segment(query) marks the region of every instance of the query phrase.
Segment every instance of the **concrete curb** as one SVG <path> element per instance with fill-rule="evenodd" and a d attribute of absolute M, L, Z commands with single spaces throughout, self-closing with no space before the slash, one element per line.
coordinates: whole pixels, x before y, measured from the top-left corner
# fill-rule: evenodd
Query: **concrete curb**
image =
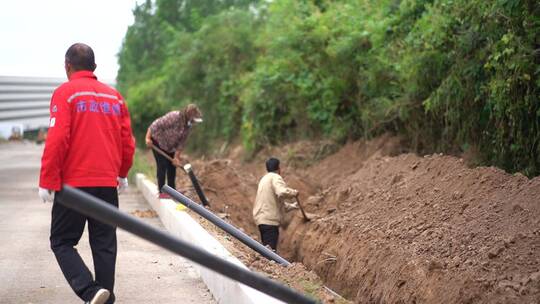
<path fill-rule="evenodd" d="M 177 204 L 171 200 L 161 200 L 157 198 L 158 194 L 157 187 L 154 183 L 147 179 L 145 175 L 137 173 L 136 176 L 136 182 L 137 186 L 147 201 L 156 212 L 167 230 L 174 235 L 184 240 L 196 245 L 217 256 L 247 269 L 247 267 L 229 252 L 225 248 L 222 244 L 218 241 L 192 218 L 188 213 L 176 210 Z M 275 304 L 284 303 L 266 295 L 256 290 L 232 280 L 196 264 L 194 264 L 195 268 L 208 288 L 218 303 L 250 304 L 257 304 L 262 303 Z"/>

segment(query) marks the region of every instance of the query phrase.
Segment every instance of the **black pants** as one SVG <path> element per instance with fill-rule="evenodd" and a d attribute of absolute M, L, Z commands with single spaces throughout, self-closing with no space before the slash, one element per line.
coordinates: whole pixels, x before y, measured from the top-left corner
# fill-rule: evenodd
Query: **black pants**
<path fill-rule="evenodd" d="M 171 188 L 175 189 L 176 167 L 165 157 L 152 149 L 154 157 L 156 161 L 157 169 L 157 175 L 158 189 L 160 193 L 162 188 L 165 184 L 165 177 L 167 177 L 167 183 Z M 174 157 L 174 153 L 170 153 L 166 152 L 172 159 Z M 154 145 L 162 150 L 155 141 L 153 141 Z"/>
<path fill-rule="evenodd" d="M 279 226 L 260 224 L 262 225 L 258 225 L 259 230 L 261 235 L 261 241 L 264 246 L 265 246 L 269 245 L 275 253 L 277 250 L 277 246 L 279 235 Z"/>
<path fill-rule="evenodd" d="M 61 194 L 57 192 L 55 198 L 52 210 L 51 235 L 50 240 L 51 248 L 66 279 L 73 290 L 83 301 L 90 301 L 95 294 L 101 287 L 110 291 L 111 295 L 107 303 L 114 303 L 115 298 L 113 293 L 115 276 L 115 268 L 117 249 L 116 228 L 102 223 L 63 206 L 57 202 L 62 199 Z M 95 280 L 75 248 L 83 233 L 86 222 L 88 222 L 89 241 L 94 264 Z M 103 200 L 118 208 L 118 196 L 116 187 L 84 187 L 79 189 Z"/>

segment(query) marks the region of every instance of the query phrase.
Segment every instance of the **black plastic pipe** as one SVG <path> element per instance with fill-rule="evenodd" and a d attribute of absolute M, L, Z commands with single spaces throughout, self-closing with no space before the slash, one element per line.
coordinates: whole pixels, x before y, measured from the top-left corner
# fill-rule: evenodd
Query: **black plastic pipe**
<path fill-rule="evenodd" d="M 213 213 L 167 185 L 162 187 L 162 192 L 169 194 L 172 198 L 181 203 L 198 214 L 233 236 L 243 243 L 257 252 L 266 258 L 274 261 L 285 266 L 291 265 L 289 262 L 274 252 L 253 239 L 243 232 L 214 214 Z"/>
<path fill-rule="evenodd" d="M 204 250 L 192 245 L 137 218 L 119 210 L 106 202 L 82 191 L 72 187 L 64 185 L 57 201 L 66 207 L 72 209 L 109 225 L 121 228 L 142 238 L 182 256 L 200 265 L 231 279 L 251 287 L 277 299 L 288 303 L 311 304 L 319 302 L 259 274 L 240 267 L 234 264 L 213 255 Z"/>
<path fill-rule="evenodd" d="M 192 168 L 191 164 L 187 164 L 184 166 L 184 170 L 188 175 L 192 183 L 197 194 L 200 199 L 203 206 L 209 206 L 209 203 L 198 181 Z"/>

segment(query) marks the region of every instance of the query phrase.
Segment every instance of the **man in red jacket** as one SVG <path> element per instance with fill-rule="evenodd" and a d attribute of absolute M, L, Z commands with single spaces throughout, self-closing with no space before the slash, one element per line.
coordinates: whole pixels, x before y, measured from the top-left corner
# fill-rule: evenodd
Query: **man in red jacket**
<path fill-rule="evenodd" d="M 117 249 L 115 228 L 92 219 L 57 203 L 61 196 L 54 193 L 60 191 L 63 183 L 78 188 L 118 208 L 118 193 L 128 186 L 127 175 L 133 160 L 134 146 L 129 113 L 123 98 L 116 90 L 98 81 L 93 72 L 96 68 L 93 50 L 85 44 L 77 43 L 68 48 L 65 57 L 65 69 L 69 81 L 57 88 L 53 94 L 50 106 L 50 118 L 49 129 L 42 158 L 39 186 L 39 196 L 44 201 L 54 201 L 52 212 L 50 244 L 63 273 L 74 292 L 84 301 L 91 303 L 114 303 L 115 297 L 113 292 Z M 89 239 L 94 262 L 95 280 L 74 247 L 78 244 L 88 220 Z"/>

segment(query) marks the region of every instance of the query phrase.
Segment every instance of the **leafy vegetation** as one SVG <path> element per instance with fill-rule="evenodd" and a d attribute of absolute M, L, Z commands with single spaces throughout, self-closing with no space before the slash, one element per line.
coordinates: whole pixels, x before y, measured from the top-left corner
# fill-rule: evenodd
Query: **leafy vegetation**
<path fill-rule="evenodd" d="M 153 158 L 150 152 L 146 150 L 136 149 L 132 168 L 129 172 L 129 176 L 128 177 L 131 184 L 136 184 L 135 174 L 141 173 L 149 177 L 155 176 L 156 172 L 156 167 L 155 163 L 149 160 Z"/>
<path fill-rule="evenodd" d="M 521 171 L 530 176 L 540 174 L 540 3 L 536 0 L 340 0 L 282 0 L 266 1 L 244 0 L 158 0 L 154 3 L 148 1 L 134 9 L 135 22 L 128 30 L 119 58 L 121 66 L 117 82 L 129 101 L 136 133 L 140 140 L 150 122 L 167 111 L 192 102 L 199 104 L 205 114 L 205 122 L 190 141 L 191 148 L 203 151 L 215 145 L 240 139 L 247 149 L 254 151 L 265 145 L 307 138 L 328 138 L 341 141 L 351 138 L 369 138 L 385 132 L 394 132 L 408 139 L 412 148 L 420 152 L 460 152 L 472 149 L 479 151 L 483 163 L 496 165 L 510 171 Z"/>

